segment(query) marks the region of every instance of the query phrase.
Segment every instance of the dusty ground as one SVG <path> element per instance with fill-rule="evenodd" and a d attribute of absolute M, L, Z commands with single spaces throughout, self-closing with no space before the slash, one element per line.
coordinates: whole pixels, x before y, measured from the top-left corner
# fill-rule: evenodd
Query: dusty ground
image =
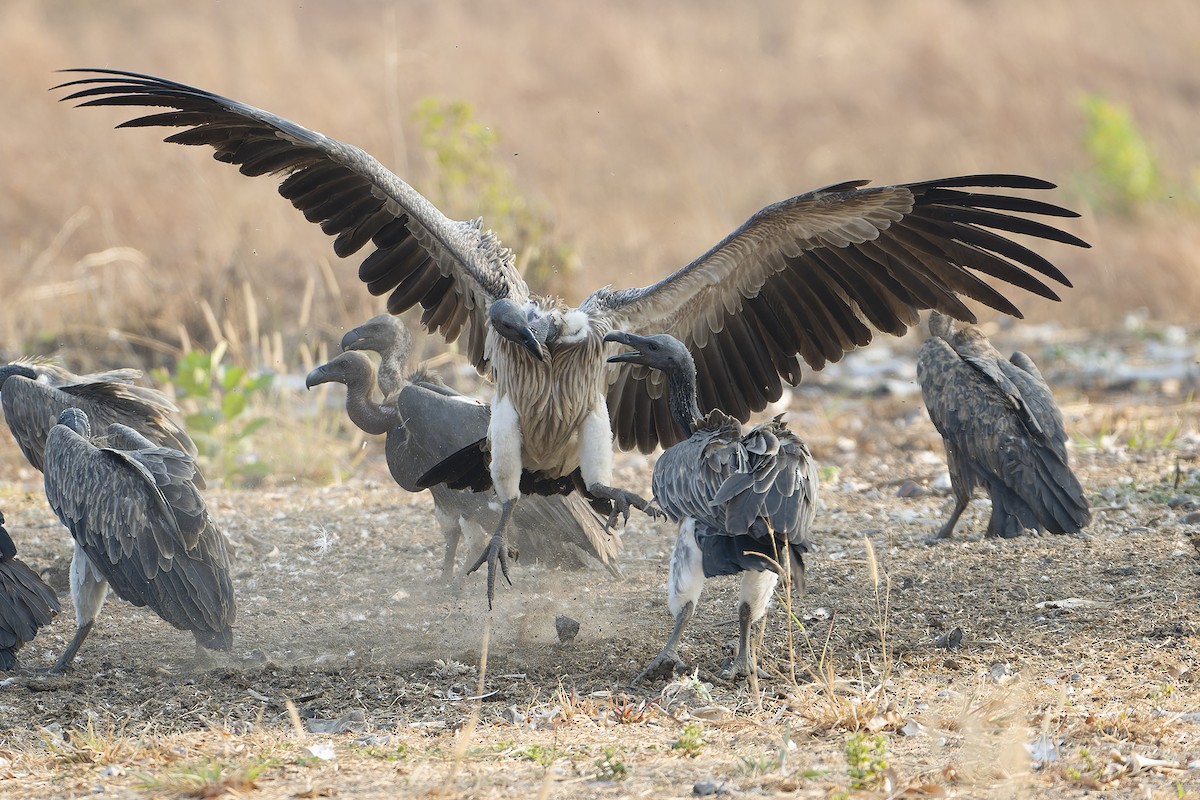
<path fill-rule="evenodd" d="M 1170 431 L 1168 447 L 1142 450 L 1108 433 L 1105 449 L 1079 449 L 1073 457 L 1097 511 L 1087 536 L 983 541 L 987 503 L 976 501 L 954 540 L 932 549 L 921 542 L 949 507 L 945 495 L 928 490 L 943 467 L 931 428 L 911 399 L 822 401 L 819 412 L 795 416 L 827 470 L 807 592 L 795 609 L 812 641 L 792 626 L 800 672 L 825 664 L 824 681 L 790 680 L 786 620 L 777 607 L 769 617 L 762 662 L 777 675 L 753 688 L 716 679 L 723 648 L 733 639 L 734 580 L 713 580 L 683 650 L 700 679 L 628 690 L 627 683 L 657 651 L 670 627 L 663 586 L 673 533 L 667 526 L 635 518 L 624 535 L 624 580 L 612 581 L 602 570 L 565 574 L 521 564 L 489 619 L 478 574 L 458 593 L 436 585 L 441 545 L 425 499 L 396 491 L 373 453 L 363 473 L 341 486 L 211 492 L 210 503 L 237 548 L 233 567 L 240 605 L 234 652 L 204 667 L 193 664 L 191 637 L 114 598 L 66 677 L 17 674 L 0 683 L 0 794 L 7 798 L 110 796 L 384 797 L 435 794 L 487 797 L 574 796 L 684 796 L 705 791 L 832 796 L 1074 797 L 1105 789 L 1104 797 L 1200 797 L 1200 705 L 1196 693 L 1198 564 L 1185 518 L 1200 492 L 1193 461 L 1195 418 L 1190 405 L 1067 403 L 1072 429 L 1114 432 L 1113 420 L 1133 417 L 1140 431 Z M 37 565 L 64 565 L 70 541 L 51 516 L 32 474 L 6 485 L 2 505 L 24 558 Z M 855 790 L 848 760 L 848 741 L 878 735 L 887 762 Z M 65 614 L 22 654 L 27 666 L 48 665 L 73 632 L 72 614 Z M 890 609 L 882 647 L 864 537 L 874 544 Z M 626 456 L 620 476 L 637 487 L 648 484 L 648 462 Z M 576 641 L 559 644 L 553 618 L 563 612 L 582 623 Z M 482 701 L 476 701 L 482 644 L 490 629 Z M 943 637 L 961 628 L 961 645 L 947 650 Z"/>

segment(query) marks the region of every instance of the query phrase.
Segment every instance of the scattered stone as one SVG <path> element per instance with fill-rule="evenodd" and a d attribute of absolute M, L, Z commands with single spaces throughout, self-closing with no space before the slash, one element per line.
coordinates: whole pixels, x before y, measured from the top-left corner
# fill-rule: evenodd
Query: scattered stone
<path fill-rule="evenodd" d="M 304 748 L 311 756 L 323 761 L 331 761 L 335 759 L 336 755 L 333 746 L 327 743 L 317 743 Z"/>
<path fill-rule="evenodd" d="M 1200 511 L 1191 511 L 1183 516 L 1181 519 L 1181 523 L 1192 525 L 1200 524 Z"/>
<path fill-rule="evenodd" d="M 349 732 L 361 733 L 366 727 L 366 719 L 363 711 L 359 709 L 350 711 L 335 720 L 311 719 L 305 720 L 305 726 L 311 733 L 330 734 L 337 734 Z"/>
<path fill-rule="evenodd" d="M 1200 507 L 1200 499 L 1190 494 L 1182 494 L 1171 497 L 1167 502 L 1168 508 L 1177 509 L 1190 510 Z"/>
<path fill-rule="evenodd" d="M 905 480 L 899 487 L 897 491 L 897 497 L 914 498 L 925 496 L 930 492 L 919 484 L 911 480 Z"/>
<path fill-rule="evenodd" d="M 555 627 L 560 642 L 564 643 L 574 640 L 578 634 L 580 627 L 580 623 L 576 620 L 568 616 L 560 614 L 555 617 Z"/>
<path fill-rule="evenodd" d="M 1014 679 L 1014 674 L 1010 665 L 1006 662 L 996 662 L 989 669 L 988 678 L 993 682 L 1002 685 L 1009 683 Z"/>
<path fill-rule="evenodd" d="M 718 795 L 729 795 L 738 789 L 727 782 L 711 780 L 703 780 L 694 784 L 692 791 L 693 795 L 702 797 Z"/>
<path fill-rule="evenodd" d="M 1064 740 L 1054 740 L 1044 736 L 1024 745 L 1032 760 L 1031 768 L 1038 770 L 1057 761 L 1059 748 L 1064 744 Z"/>
<path fill-rule="evenodd" d="M 957 626 L 940 636 L 934 642 L 935 646 L 949 650 L 957 650 L 961 645 L 963 634 L 962 628 Z"/>

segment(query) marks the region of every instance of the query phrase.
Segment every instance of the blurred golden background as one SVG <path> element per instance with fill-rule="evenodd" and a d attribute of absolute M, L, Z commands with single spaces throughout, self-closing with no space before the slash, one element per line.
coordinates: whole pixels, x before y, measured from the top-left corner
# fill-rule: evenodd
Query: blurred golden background
<path fill-rule="evenodd" d="M 109 67 L 151 73 L 234 97 L 365 148 L 460 219 L 488 211 L 468 190 L 446 191 L 435 149 L 424 145 L 417 108 L 427 98 L 464 103 L 495 146 L 472 159 L 501 176 L 497 185 L 534 209 L 539 240 L 564 262 L 547 280 L 574 302 L 602 283 L 643 286 L 699 255 L 763 205 L 829 183 L 860 177 L 890 183 L 977 172 L 1018 172 L 1051 179 L 1062 188 L 1041 198 L 1084 212 L 1065 227 L 1095 244 L 1091 251 L 1038 244 L 1076 282 L 1060 306 L 1013 292 L 1029 318 L 1103 330 L 1140 307 L 1154 320 L 1187 323 L 1200 305 L 1200 227 L 1197 223 L 1200 152 L 1200 5 L 1184 0 L 1142 6 L 1121 0 L 1024 3 L 936 0 L 919 3 L 707 2 L 347 2 L 165 3 L 131 0 L 97 3 L 9 0 L 0 9 L 3 192 L 0 196 L 0 282 L 5 300 L 0 337 L 7 356 L 62 351 L 73 366 L 166 364 L 188 343 L 212 347 L 219 335 L 231 340 L 232 355 L 277 370 L 384 307 L 356 281 L 358 258 L 336 260 L 326 237 L 276 194 L 272 179 L 247 179 L 210 159 L 211 150 L 161 144 L 170 129 L 111 130 L 129 116 L 118 109 L 72 109 L 52 87 L 67 67 Z M 487 219 L 519 253 L 526 236 Z"/>

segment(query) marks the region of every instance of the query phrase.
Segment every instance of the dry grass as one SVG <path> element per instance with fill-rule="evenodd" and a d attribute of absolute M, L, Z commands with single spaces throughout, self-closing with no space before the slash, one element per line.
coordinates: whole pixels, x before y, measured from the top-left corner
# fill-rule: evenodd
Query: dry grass
<path fill-rule="evenodd" d="M 120 112 L 71 110 L 46 91 L 57 69 L 78 65 L 123 67 L 178 78 L 255 103 L 368 149 L 419 186 L 433 183 L 407 114 L 423 96 L 463 99 L 500 130 L 504 160 L 526 194 L 553 205 L 563 238 L 574 243 L 584 262 L 573 299 L 600 283 L 639 285 L 696 256 L 761 205 L 821 184 L 857 176 L 896 181 L 975 171 L 1016 171 L 1048 176 L 1064 186 L 1053 198 L 1088 212 L 1072 229 L 1097 245 L 1090 253 L 1046 247 L 1077 284 L 1061 310 L 1026 297 L 1021 304 L 1033 317 L 1096 326 L 1143 305 L 1157 318 L 1188 320 L 1200 300 L 1200 225 L 1182 195 L 1125 218 L 1089 207 L 1079 99 L 1084 92 L 1103 94 L 1130 108 L 1166 173 L 1186 188 L 1200 156 L 1194 129 L 1194 32 L 1200 28 L 1200 9 L 1185 0 L 1165 3 L 1148 15 L 1124 2 L 1048 2 L 1030 6 L 938 0 L 913 7 L 859 1 L 825 5 L 767 1 L 737 6 L 659 3 L 652 14 L 631 1 L 582 7 L 543 2 L 507 4 L 258 3 L 235 13 L 219 5 L 169 5 L 133 0 L 100 5 L 14 0 L 0 10 L 7 159 L 0 199 L 0 280 L 8 300 L 0 337 L 11 351 L 68 349 L 78 362 L 158 363 L 170 356 L 157 343 L 178 344 L 180 326 L 209 347 L 203 302 L 220 317 L 242 321 L 244 297 L 257 299 L 260 330 L 281 344 L 256 353 L 274 368 L 381 307 L 356 284 L 354 263 L 332 263 L 327 239 L 273 193 L 270 179 L 246 180 L 197 149 L 160 145 L 152 131 L 112 131 Z"/>

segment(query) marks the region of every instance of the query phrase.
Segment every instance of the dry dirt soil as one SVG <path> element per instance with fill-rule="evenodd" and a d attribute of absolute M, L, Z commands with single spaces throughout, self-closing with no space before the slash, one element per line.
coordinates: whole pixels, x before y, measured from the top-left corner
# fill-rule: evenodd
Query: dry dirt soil
<path fill-rule="evenodd" d="M 670 628 L 664 586 L 673 530 L 637 516 L 623 533 L 622 580 L 602 571 L 561 572 L 521 563 L 489 615 L 479 574 L 456 591 L 437 584 L 442 545 L 425 496 L 407 496 L 392 485 L 375 452 L 357 477 L 339 486 L 210 492 L 210 505 L 232 541 L 239 615 L 233 652 L 199 664 L 190 636 L 113 597 L 68 675 L 0 674 L 0 795 L 6 798 L 99 797 L 477 797 L 758 795 L 812 797 L 1200 797 L 1200 703 L 1197 698 L 1197 529 L 1196 420 L 1190 406 L 1082 401 L 1064 407 L 1072 429 L 1114 432 L 1113 419 L 1133 419 L 1137 430 L 1170 430 L 1151 449 L 1108 434 L 1073 455 L 1096 512 L 1086 536 L 984 540 L 988 504 L 977 499 L 952 540 L 931 548 L 922 542 L 948 511 L 939 443 L 914 398 L 842 401 L 794 418 L 826 468 L 806 594 L 796 601 L 791 627 L 779 602 L 769 615 L 760 659 L 772 676 L 751 684 L 721 682 L 718 667 L 734 637 L 735 580 L 713 579 L 682 651 L 696 676 L 632 689 L 628 682 L 658 650 Z M 48 511 L 36 476 L 27 473 L 4 488 L 3 507 L 23 557 L 61 582 L 65 613 L 21 654 L 26 667 L 50 665 L 74 629 L 64 583 L 70 540 Z M 626 455 L 618 462 L 621 481 L 647 489 L 650 460 Z M 553 621 L 561 613 L 580 621 L 577 639 L 560 644 Z M 868 540 L 877 560 L 878 594 L 872 581 Z"/>

